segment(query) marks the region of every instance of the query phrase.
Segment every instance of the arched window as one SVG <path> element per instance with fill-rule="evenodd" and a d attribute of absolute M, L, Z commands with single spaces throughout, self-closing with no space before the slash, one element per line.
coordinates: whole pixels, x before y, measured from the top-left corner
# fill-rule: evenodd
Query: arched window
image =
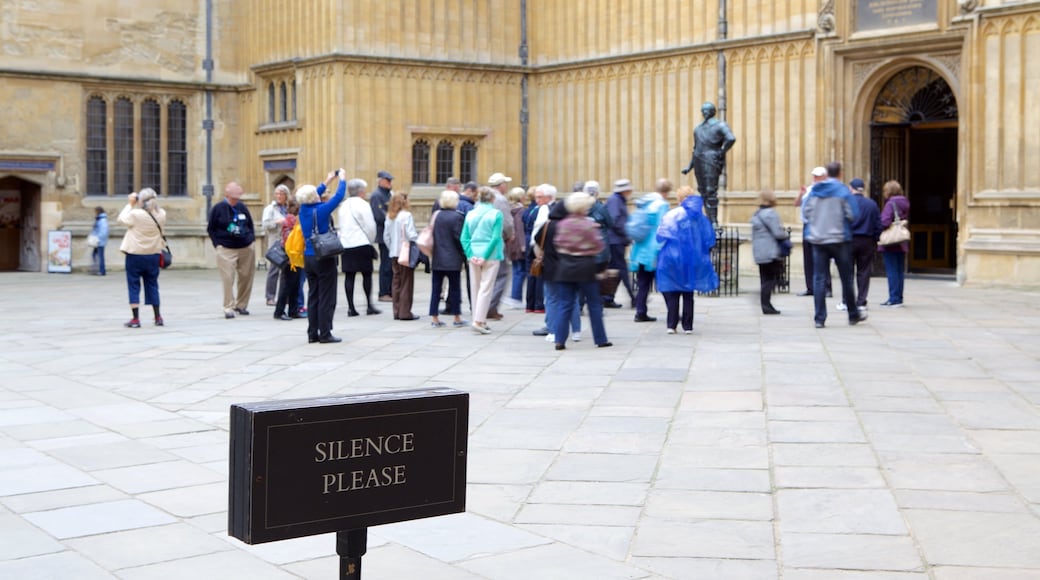
<path fill-rule="evenodd" d="M 291 87 L 291 120 L 296 121 L 297 119 L 297 88 L 295 79 L 293 79 Z"/>
<path fill-rule="evenodd" d="M 430 146 L 427 141 L 420 139 L 413 143 L 412 152 L 412 184 L 426 184 L 430 182 Z"/>
<path fill-rule="evenodd" d="M 95 96 L 88 99 L 87 108 L 86 141 L 87 185 L 86 191 L 87 195 L 106 195 L 108 187 L 107 182 L 108 175 L 107 168 L 107 102 L 101 97 Z"/>
<path fill-rule="evenodd" d="M 283 80 L 280 84 L 279 90 L 280 92 L 280 102 L 281 122 L 288 122 L 288 104 L 287 85 Z"/>
<path fill-rule="evenodd" d="M 168 104 L 167 127 L 167 154 L 168 162 L 167 169 L 169 186 L 167 190 L 167 196 L 182 196 L 187 195 L 187 172 L 186 105 L 177 99 Z"/>
<path fill-rule="evenodd" d="M 150 187 L 158 193 L 162 193 L 161 184 L 161 107 L 155 99 L 146 99 L 141 105 L 141 159 L 142 163 L 141 188 Z"/>
<path fill-rule="evenodd" d="M 463 183 L 477 180 L 477 147 L 475 143 L 471 141 L 465 141 L 460 148 L 460 179 Z"/>
<path fill-rule="evenodd" d="M 454 145 L 447 140 L 443 140 L 438 143 L 437 149 L 436 170 L 436 179 L 435 183 L 440 184 L 446 183 L 447 179 L 452 176 L 454 161 Z"/>
<path fill-rule="evenodd" d="M 268 86 L 268 113 L 267 117 L 268 123 L 274 123 L 276 118 L 275 84 L 271 81 Z"/>
<path fill-rule="evenodd" d="M 115 156 L 114 179 L 114 195 L 127 195 L 135 190 L 134 169 L 134 106 L 131 100 L 125 97 L 121 97 L 116 100 L 114 107 L 114 152 Z"/>

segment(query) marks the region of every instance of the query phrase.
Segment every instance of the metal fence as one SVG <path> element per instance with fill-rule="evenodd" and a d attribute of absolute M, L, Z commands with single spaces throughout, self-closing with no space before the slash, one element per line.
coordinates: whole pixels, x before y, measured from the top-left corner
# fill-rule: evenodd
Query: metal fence
<path fill-rule="evenodd" d="M 791 280 L 790 274 L 791 270 L 791 254 L 788 254 L 788 256 L 784 257 L 781 278 L 774 289 L 774 293 L 783 294 L 790 294 Z M 792 229 L 787 226 L 788 239 L 790 240 Z"/>
<path fill-rule="evenodd" d="M 721 226 L 716 229 L 716 244 L 711 253 L 711 259 L 719 278 L 719 286 L 716 291 L 708 293 L 698 293 L 703 296 L 715 297 L 722 296 L 737 296 L 739 292 L 739 252 L 740 238 L 738 228 Z"/>

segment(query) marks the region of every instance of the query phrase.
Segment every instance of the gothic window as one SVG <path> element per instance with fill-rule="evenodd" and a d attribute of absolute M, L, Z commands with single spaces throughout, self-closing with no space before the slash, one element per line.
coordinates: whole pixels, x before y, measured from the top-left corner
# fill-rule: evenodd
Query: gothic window
<path fill-rule="evenodd" d="M 280 92 L 280 102 L 281 122 L 286 122 L 289 120 L 288 113 L 288 102 L 287 85 L 283 80 L 280 84 L 279 90 Z"/>
<path fill-rule="evenodd" d="M 94 96 L 89 99 L 87 105 L 87 122 L 86 131 L 87 195 L 106 195 L 108 189 L 107 128 L 107 103 L 102 97 Z"/>
<path fill-rule="evenodd" d="M 135 182 L 134 177 L 134 106 L 131 100 L 125 97 L 121 97 L 116 100 L 114 110 L 114 152 L 115 156 L 114 179 L 114 194 L 119 195 L 126 195 L 134 191 Z"/>
<path fill-rule="evenodd" d="M 446 140 L 441 140 L 437 147 L 436 172 L 436 179 L 435 183 L 440 184 L 446 183 L 448 178 L 452 176 L 454 161 L 454 145 L 450 142 Z"/>
<path fill-rule="evenodd" d="M 268 111 L 267 119 L 268 123 L 274 123 L 276 119 L 276 109 L 275 90 L 275 86 L 273 82 L 268 83 Z"/>
<path fill-rule="evenodd" d="M 185 103 L 175 100 L 168 105 L 167 128 L 167 169 L 169 186 L 167 190 L 167 196 L 182 196 L 187 195 L 187 145 L 186 132 L 187 124 Z"/>
<path fill-rule="evenodd" d="M 161 107 L 155 99 L 148 99 L 142 102 L 141 111 L 141 186 L 152 188 L 158 193 L 162 193 L 161 182 L 162 157 L 161 152 Z"/>
<path fill-rule="evenodd" d="M 426 141 L 421 139 L 413 142 L 412 153 L 412 184 L 425 184 L 430 182 L 430 144 Z"/>
<path fill-rule="evenodd" d="M 291 86 L 291 119 L 296 122 L 297 119 L 297 88 L 295 79 L 293 79 Z"/>
<path fill-rule="evenodd" d="M 467 141 L 462 144 L 460 151 L 460 179 L 463 183 L 477 180 L 477 145 L 472 141 Z"/>

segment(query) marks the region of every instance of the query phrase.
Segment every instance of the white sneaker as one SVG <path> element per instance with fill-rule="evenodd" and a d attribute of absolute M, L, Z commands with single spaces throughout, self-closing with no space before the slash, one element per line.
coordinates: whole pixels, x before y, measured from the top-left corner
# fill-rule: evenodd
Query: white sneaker
<path fill-rule="evenodd" d="M 684 330 L 684 334 L 689 335 L 690 335 L 694 332 L 691 330 Z"/>
<path fill-rule="evenodd" d="M 867 311 L 868 309 L 867 305 L 863 305 L 858 307 L 858 309 L 861 311 Z"/>
<path fill-rule="evenodd" d="M 847 311 L 847 305 L 843 302 L 839 302 L 836 306 L 836 310 L 841 311 Z"/>
<path fill-rule="evenodd" d="M 571 337 L 574 342 L 580 342 L 582 338 L 581 333 L 580 331 L 576 331 L 571 334 Z"/>
<path fill-rule="evenodd" d="M 666 332 L 667 334 L 672 335 L 677 334 L 677 333 L 676 329 L 672 328 L 668 328 Z"/>
<path fill-rule="evenodd" d="M 555 335 L 550 333 L 545 338 L 546 342 L 553 343 L 555 342 Z"/>

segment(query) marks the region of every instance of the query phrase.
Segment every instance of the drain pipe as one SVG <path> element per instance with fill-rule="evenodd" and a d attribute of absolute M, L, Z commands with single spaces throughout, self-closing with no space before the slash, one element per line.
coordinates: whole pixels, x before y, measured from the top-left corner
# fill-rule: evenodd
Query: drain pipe
<path fill-rule="evenodd" d="M 202 126 L 206 134 L 206 163 L 205 182 L 202 188 L 202 192 L 206 199 L 206 213 L 204 218 L 208 220 L 212 205 L 214 190 L 212 174 L 213 158 L 213 136 L 214 122 L 212 117 L 213 99 L 213 92 L 211 87 L 207 87 L 205 94 L 205 116 Z M 212 39 L 213 0 L 206 0 L 206 55 L 202 65 L 206 73 L 206 82 L 209 86 L 213 81 L 213 68 L 214 70 Z"/>
<path fill-rule="evenodd" d="M 727 99 L 726 83 L 727 81 L 727 68 L 726 57 L 723 49 L 719 48 L 717 55 L 718 81 L 718 94 L 717 113 L 720 120 L 726 121 Z M 726 40 L 728 35 L 727 4 L 726 0 L 719 0 L 718 41 Z M 723 189 L 726 187 L 727 173 L 724 166 L 719 178 L 718 189 Z"/>
<path fill-rule="evenodd" d="M 529 76 L 527 69 L 529 52 L 527 40 L 527 0 L 520 0 L 520 22 L 521 42 L 519 48 L 519 56 L 524 70 L 521 80 L 521 108 L 520 113 L 521 135 L 521 185 L 526 189 L 528 185 L 528 166 L 529 112 L 528 92 Z"/>

